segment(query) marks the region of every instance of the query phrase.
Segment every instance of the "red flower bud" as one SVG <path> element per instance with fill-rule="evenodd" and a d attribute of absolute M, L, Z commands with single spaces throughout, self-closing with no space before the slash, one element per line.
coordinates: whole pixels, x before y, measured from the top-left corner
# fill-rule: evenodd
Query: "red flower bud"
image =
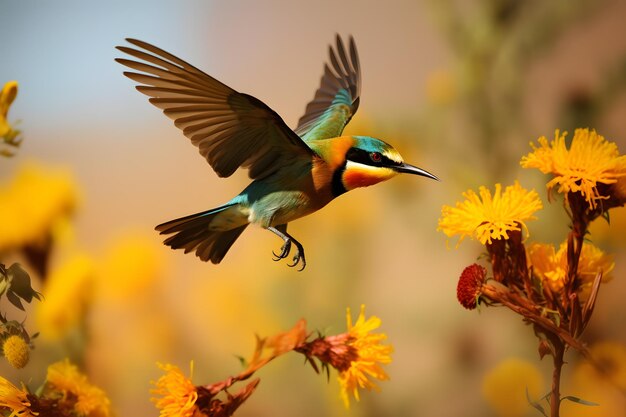
<path fill-rule="evenodd" d="M 471 310 L 476 308 L 478 295 L 480 296 L 482 288 L 486 275 L 486 269 L 478 264 L 472 264 L 464 269 L 460 277 L 457 288 L 457 297 L 461 305 L 467 309 Z"/>

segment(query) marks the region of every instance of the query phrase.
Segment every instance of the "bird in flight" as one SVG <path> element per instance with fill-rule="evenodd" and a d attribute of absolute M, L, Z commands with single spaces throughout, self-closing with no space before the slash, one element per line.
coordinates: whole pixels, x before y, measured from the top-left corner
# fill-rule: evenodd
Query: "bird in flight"
<path fill-rule="evenodd" d="M 329 47 L 330 62 L 325 65 L 320 85 L 294 130 L 290 129 L 277 113 L 257 98 L 237 91 L 175 56 L 151 44 L 135 39 L 126 39 L 132 46 L 117 46 L 119 50 L 135 59 L 116 58 L 117 62 L 133 70 L 123 74 L 139 84 L 135 89 L 150 97 L 149 102 L 161 109 L 198 149 L 219 177 L 228 177 L 240 168 L 247 168 L 252 182 L 239 194 L 222 206 L 166 222 L 155 227 L 160 234 L 169 235 L 163 243 L 173 249 L 184 249 L 185 253 L 193 251 L 202 260 L 218 264 L 249 224 L 255 224 L 272 232 L 284 241 L 278 253 L 273 252 L 275 260 L 289 258 L 293 244 L 296 251 L 288 265 L 294 267 L 300 264 L 300 271 L 306 266 L 304 247 L 287 232 L 287 223 L 317 211 L 342 194 L 355 188 L 369 186 L 389 179 L 399 173 L 415 174 L 437 180 L 430 172 L 404 162 L 398 151 L 384 141 L 366 136 L 342 136 L 343 129 L 358 109 L 360 98 L 361 71 L 354 39 L 350 36 L 347 50 L 338 34 L 335 47 Z"/>

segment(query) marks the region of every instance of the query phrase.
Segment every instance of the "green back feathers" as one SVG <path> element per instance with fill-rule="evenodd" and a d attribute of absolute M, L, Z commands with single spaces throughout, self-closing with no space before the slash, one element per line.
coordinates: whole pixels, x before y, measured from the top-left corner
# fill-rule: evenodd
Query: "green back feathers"
<path fill-rule="evenodd" d="M 300 119 L 295 132 L 307 142 L 314 140 L 340 137 L 344 128 L 358 109 L 361 79 L 359 59 L 353 37 L 349 38 L 349 49 L 348 54 L 341 39 L 337 34 L 335 49 L 329 47 L 330 66 L 325 63 L 324 72 L 319 87 L 312 101 L 308 103 L 304 114 Z"/>

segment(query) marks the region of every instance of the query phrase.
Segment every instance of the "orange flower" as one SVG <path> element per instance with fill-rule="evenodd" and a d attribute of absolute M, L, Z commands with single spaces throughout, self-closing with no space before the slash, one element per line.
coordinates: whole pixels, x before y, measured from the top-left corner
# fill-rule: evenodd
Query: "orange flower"
<path fill-rule="evenodd" d="M 358 388 L 370 390 L 374 389 L 379 390 L 378 386 L 369 379 L 388 380 L 388 376 L 380 365 L 391 363 L 392 345 L 383 345 L 382 342 L 388 337 L 383 333 L 370 333 L 381 325 L 381 320 L 377 317 L 373 316 L 365 320 L 365 306 L 362 304 L 360 314 L 355 324 L 352 324 L 350 309 L 347 310 L 348 345 L 356 350 L 356 359 L 352 360 L 348 368 L 340 372 L 338 379 L 341 387 L 341 396 L 346 407 L 350 406 L 350 393 L 359 401 L 359 395 Z"/>
<path fill-rule="evenodd" d="M 34 417 L 38 415 L 30 410 L 31 404 L 28 398 L 28 392 L 24 389 L 20 390 L 4 378 L 0 376 L 0 414 L 2 414 L 3 409 L 8 409 L 10 412 L 7 417 Z"/>
<path fill-rule="evenodd" d="M 626 175 L 626 156 L 620 156 L 616 143 L 606 141 L 604 137 L 589 129 L 576 129 L 570 148 L 566 148 L 565 139 L 567 132 L 562 133 L 557 129 L 555 133 L 555 139 L 549 143 L 544 135 L 538 139 L 539 147 L 532 143 L 533 152 L 523 157 L 520 163 L 523 168 L 536 168 L 545 173 L 552 173 L 554 178 L 546 184 L 549 190 L 558 185 L 558 192 L 563 194 L 580 192 L 590 206 L 594 210 L 599 200 L 608 199 L 608 195 L 601 194 L 598 189 L 598 184 L 611 184 L 616 183 L 618 179 Z"/>
<path fill-rule="evenodd" d="M 543 281 L 544 285 L 549 285 L 553 291 L 560 291 L 563 287 L 567 273 L 568 264 L 567 255 L 567 243 L 563 242 L 557 251 L 553 245 L 537 243 L 531 245 L 528 250 L 528 259 L 533 268 L 534 273 Z M 603 273 L 602 281 L 607 283 L 612 277 L 610 274 L 614 268 L 615 264 L 611 256 L 607 255 L 600 249 L 589 243 L 584 243 L 582 248 L 581 255 L 579 260 L 578 269 L 580 300 L 582 301 L 586 300 L 589 290 L 593 283 L 596 276 L 599 272 Z"/>
<path fill-rule="evenodd" d="M 170 364 L 160 364 L 159 362 L 158 366 L 167 373 L 155 382 L 156 388 L 150 392 L 157 396 L 151 399 L 160 411 L 160 417 L 192 417 L 197 410 L 196 403 L 198 397 L 198 393 L 196 388 L 189 378 L 185 377 L 179 368 Z M 190 363 L 190 373 L 193 374 L 193 362 Z"/>
<path fill-rule="evenodd" d="M 542 204 L 535 190 L 527 191 L 517 181 L 511 186 L 507 186 L 503 193 L 501 184 L 496 184 L 494 195 L 485 187 L 480 187 L 478 196 L 472 189 L 462 194 L 466 199 L 463 203 L 457 202 L 456 207 L 442 206 L 442 215 L 439 221 L 438 230 L 442 231 L 449 237 L 460 235 L 460 241 L 467 236 L 475 238 L 483 244 L 491 244 L 492 240 L 509 239 L 509 231 L 519 231 L 523 228 L 526 229 L 525 221 L 535 219 L 534 212 L 542 208 Z"/>
<path fill-rule="evenodd" d="M 75 401 L 73 408 L 77 415 L 83 417 L 108 417 L 111 415 L 110 408 L 110 401 L 103 390 L 89 382 L 86 375 L 82 374 L 75 365 L 71 364 L 68 359 L 53 364 L 48 367 L 47 378 L 47 383 L 48 389 L 62 393 L 64 399 Z"/>

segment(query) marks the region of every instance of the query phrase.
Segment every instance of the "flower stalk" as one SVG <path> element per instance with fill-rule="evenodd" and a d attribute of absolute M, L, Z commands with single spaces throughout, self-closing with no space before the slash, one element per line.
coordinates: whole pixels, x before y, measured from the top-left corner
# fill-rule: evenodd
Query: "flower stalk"
<path fill-rule="evenodd" d="M 467 200 L 453 207 L 443 206 L 438 228 L 448 235 L 475 238 L 485 245 L 492 276 L 487 278 L 487 269 L 477 264 L 467 267 L 461 275 L 456 293 L 463 307 L 473 309 L 481 302 L 490 306 L 502 305 L 521 316 L 526 323 L 531 324 L 539 342 L 538 350 L 541 358 L 550 354 L 553 362 L 552 387 L 549 397 L 550 417 L 558 417 L 561 400 L 560 384 L 565 352 L 572 347 L 597 368 L 602 369 L 580 338 L 591 319 L 601 283 L 609 280 L 614 264 L 609 256 L 586 241 L 591 221 L 607 214 L 607 210 L 626 204 L 623 178 L 626 178 L 626 156 L 620 156 L 616 146 L 589 129 L 577 129 L 569 150 L 565 145 L 565 133 L 556 132 L 554 141 L 550 143 L 543 137 L 539 139 L 539 147 L 532 144 L 533 152 L 521 159 L 521 165 L 526 168 L 537 168 L 554 176 L 547 184 L 548 191 L 555 189 L 564 195 L 565 208 L 570 220 L 570 232 L 558 252 L 550 245 L 536 243 L 527 249 L 522 230 L 529 236 L 525 222 L 534 218 L 533 213 L 542 207 L 534 191 L 526 191 L 517 182 L 503 193 L 498 183 L 493 196 L 484 186 L 480 190 L 481 199 L 471 190 L 463 194 Z"/>
<path fill-rule="evenodd" d="M 553 358 L 553 365 L 552 386 L 550 398 L 551 413 L 551 417 L 558 417 L 561 399 L 560 391 L 560 387 L 562 368 L 564 362 L 565 344 L 561 339 L 555 338 L 552 343 L 553 345 L 553 350 L 552 354 Z"/>
<path fill-rule="evenodd" d="M 391 346 L 382 343 L 386 338 L 385 334 L 372 332 L 382 324 L 378 317 L 366 318 L 363 305 L 357 320 L 353 325 L 349 309 L 347 315 L 347 332 L 338 335 L 324 336 L 318 333 L 315 337 L 306 331 L 306 323 L 303 319 L 298 321 L 292 329 L 267 338 L 257 338 L 256 349 L 243 371 L 238 374 L 212 384 L 196 386 L 180 372 L 177 367 L 170 365 L 159 365 L 167 373 L 155 383 L 156 387 L 152 392 L 155 396 L 152 400 L 161 411 L 161 417 L 199 417 L 203 416 L 218 417 L 229 417 L 251 396 L 261 379 L 255 378 L 237 393 L 232 394 L 228 391 L 236 384 L 249 379 L 259 370 L 278 357 L 293 351 L 304 355 L 305 359 L 317 373 L 325 370 L 328 375 L 331 368 L 337 369 L 341 390 L 340 394 L 347 408 L 350 403 L 349 396 L 353 395 L 358 402 L 359 398 L 358 389 L 379 389 L 371 379 L 385 380 L 389 378 L 380 365 L 390 363 Z"/>

